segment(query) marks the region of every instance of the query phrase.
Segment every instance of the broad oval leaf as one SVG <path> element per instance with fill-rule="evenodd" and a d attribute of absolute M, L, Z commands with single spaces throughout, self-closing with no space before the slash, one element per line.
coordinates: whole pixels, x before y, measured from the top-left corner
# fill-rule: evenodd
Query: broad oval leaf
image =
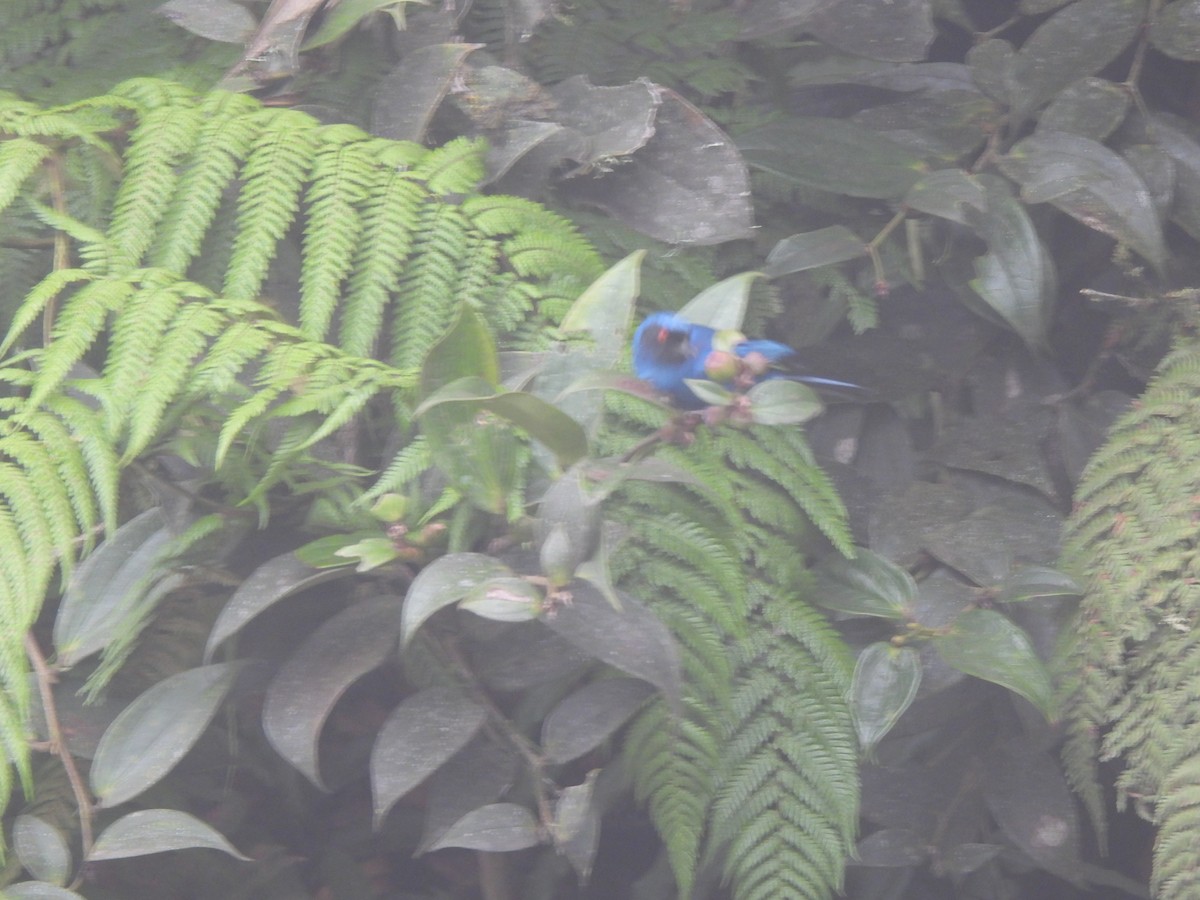
<path fill-rule="evenodd" d="M 539 842 L 537 823 L 531 813 L 525 807 L 512 803 L 495 803 L 473 810 L 448 829 L 429 849 L 436 850 L 451 847 L 459 847 L 488 852 L 510 852 L 536 846 Z"/>
<path fill-rule="evenodd" d="M 816 392 L 806 384 L 784 378 L 765 380 L 753 386 L 747 393 L 752 420 L 757 424 L 770 425 L 790 425 L 801 424 L 819 415 L 825 407 Z"/>
<path fill-rule="evenodd" d="M 1076 0 L 1043 22 L 1018 51 L 1013 62 L 1013 75 L 1019 88 L 1011 98 L 1018 118 L 1026 116 L 1079 78 L 1096 73 L 1117 57 L 1136 38 L 1145 14 L 1147 0 Z"/>
<path fill-rule="evenodd" d="M 425 852 L 453 825 L 474 809 L 493 802 L 513 785 L 519 770 L 519 756 L 511 746 L 494 742 L 483 733 L 457 753 L 429 778 L 424 831 L 418 853 Z"/>
<path fill-rule="evenodd" d="M 90 862 L 133 857 L 179 849 L 204 848 L 219 850 L 243 861 L 250 861 L 248 857 L 237 851 L 220 833 L 204 822 L 186 813 L 171 809 L 150 809 L 131 813 L 113 822 L 97 838 L 86 858 Z"/>
<path fill-rule="evenodd" d="M 1200 239 L 1200 131 L 1189 121 L 1161 113 L 1150 116 L 1153 141 L 1173 160 L 1175 171 L 1175 186 L 1170 214 L 1171 219 L 1177 223 L 1193 238 Z"/>
<path fill-rule="evenodd" d="M 570 585 L 572 601 L 544 620 L 548 627 L 588 654 L 626 673 L 649 682 L 659 689 L 673 706 L 677 706 L 681 688 L 681 678 L 679 653 L 670 631 L 648 608 L 626 594 L 619 593 L 622 609 L 616 610 L 598 589 L 590 584 L 577 580 Z"/>
<path fill-rule="evenodd" d="M 919 653 L 910 647 L 896 648 L 885 642 L 877 642 L 866 647 L 859 655 L 853 676 L 850 695 L 850 709 L 861 746 L 868 753 L 888 733 L 914 699 L 921 682 L 922 670 Z"/>
<path fill-rule="evenodd" d="M 576 299 L 558 326 L 563 334 L 586 332 L 591 338 L 601 359 L 608 359 L 614 364 L 624 351 L 628 340 L 636 300 L 640 293 L 640 271 L 646 250 L 637 250 L 613 265 L 601 275 Z"/>
<path fill-rule="evenodd" d="M 380 665 L 394 650 L 399 636 L 398 597 L 383 596 L 360 602 L 340 612 L 318 627 L 285 662 L 267 690 L 262 717 L 264 733 L 276 751 L 319 787 L 324 788 L 319 769 L 318 750 L 319 736 L 327 717 L 342 694 L 360 677 Z"/>
<path fill-rule="evenodd" d="M 1056 717 L 1054 695 L 1049 675 L 1025 632 L 1003 615 L 993 610 L 974 609 L 960 615 L 947 634 L 937 636 L 932 639 L 937 652 L 947 664 L 967 674 L 1001 685 L 1028 699 L 1051 721 Z"/>
<path fill-rule="evenodd" d="M 75 570 L 62 601 L 54 624 L 54 643 L 60 665 L 66 668 L 107 646 L 116 636 L 125 617 L 145 592 L 158 568 L 159 560 L 172 538 L 161 510 L 155 507 L 129 520 L 91 553 Z"/>
<path fill-rule="evenodd" d="M 192 747 L 209 724 L 233 683 L 241 664 L 234 662 L 210 665 L 184 671 L 163 680 L 140 695 L 114 720 L 102 737 L 91 765 L 90 780 L 93 791 L 103 806 L 112 807 L 135 797 L 164 777 Z"/>
<path fill-rule="evenodd" d="M 962 224 L 966 224 L 964 209 L 970 207 L 978 211 L 986 209 L 986 192 L 979 180 L 962 169 L 943 169 L 929 173 L 916 182 L 904 197 L 904 204 L 912 209 Z"/>
<path fill-rule="evenodd" d="M 762 273 L 771 278 L 838 263 L 865 255 L 867 251 L 866 243 L 843 225 L 834 225 L 814 231 L 793 235 L 778 242 L 769 252 Z"/>
<path fill-rule="evenodd" d="M 475 553 L 453 553 L 438 558 L 421 570 L 410 586 L 404 600 L 400 620 L 401 643 L 406 645 L 425 621 L 438 610 L 458 603 L 480 584 L 500 577 L 513 576 L 513 571 L 489 555 Z"/>
<path fill-rule="evenodd" d="M 1158 9 L 1149 31 L 1150 42 L 1165 54 L 1174 58 L 1200 62 L 1200 0 L 1176 0 Z"/>
<path fill-rule="evenodd" d="M 50 883 L 39 881 L 27 881 L 6 885 L 3 891 L 4 900 L 87 900 L 82 895 Z"/>
<path fill-rule="evenodd" d="M 750 130 L 739 137 L 739 145 L 749 164 L 802 184 L 824 191 L 880 199 L 898 199 L 914 184 L 924 169 L 921 157 L 866 126 L 840 119 L 796 117 Z"/>
<path fill-rule="evenodd" d="M 757 279 L 764 277 L 762 273 L 752 271 L 734 275 L 708 287 L 691 299 L 678 313 L 683 318 L 692 323 L 706 326 L 718 331 L 725 330 L 737 331 L 741 329 L 748 302 L 751 287 Z"/>
<path fill-rule="evenodd" d="M 232 43 L 244 43 L 256 30 L 258 22 L 246 7 L 232 0 L 169 0 L 156 8 L 156 12 L 188 31 L 209 40 Z"/>
<path fill-rule="evenodd" d="M 350 574 L 348 569 L 315 568 L 302 562 L 291 552 L 270 559 L 254 570 L 239 586 L 223 607 L 212 628 L 205 649 L 205 661 L 209 661 L 220 644 L 240 630 L 246 623 L 278 601 L 314 586 Z"/>
<path fill-rule="evenodd" d="M 931 4 L 925 0 L 853 0 L 855 1 L 826 4 L 806 23 L 806 29 L 823 42 L 861 57 L 898 62 L 922 60 L 936 33 L 932 19 Z"/>
<path fill-rule="evenodd" d="M 531 437 L 541 443 L 554 453 L 560 466 L 566 469 L 587 454 L 587 436 L 582 426 L 570 416 L 550 403 L 533 394 L 520 391 L 497 392 L 487 381 L 477 376 L 465 376 L 443 386 L 427 397 L 415 410 L 415 415 L 422 416 L 435 409 L 453 408 L 456 416 L 472 420 L 479 410 L 486 410 L 525 430 Z"/>
<path fill-rule="evenodd" d="M 487 710 L 455 688 L 441 686 L 427 689 L 409 697 L 392 712 L 377 735 L 370 762 L 374 820 L 378 826 L 395 803 L 465 747 L 486 722 Z"/>
<path fill-rule="evenodd" d="M 64 837 L 57 828 L 37 816 L 24 814 L 17 816 L 12 825 L 12 846 L 21 865 L 35 879 L 61 886 L 66 883 L 70 873 L 71 863 L 71 854 Z"/>
<path fill-rule="evenodd" d="M 930 841 L 928 837 L 906 828 L 881 828 L 859 841 L 855 849 L 855 859 L 858 864 L 871 867 L 906 868 L 922 862 L 929 855 Z"/>
<path fill-rule="evenodd" d="M 1001 170 L 1022 185 L 1022 196 L 1029 202 L 1049 202 L 1078 221 L 1129 246 L 1161 270 L 1165 262 L 1165 249 L 1160 221 L 1150 193 L 1137 171 L 1123 158 L 1102 144 L 1081 135 L 1062 132 L 1039 132 L 1018 143 L 1000 162 Z"/>
<path fill-rule="evenodd" d="M 425 45 L 407 53 L 395 68 L 377 83 L 376 100 L 372 113 L 371 133 L 395 140 L 422 141 L 431 119 L 462 69 L 467 56 L 482 45 L 459 43 Z"/>
<path fill-rule="evenodd" d="M 872 616 L 900 620 L 911 616 L 913 605 L 918 595 L 917 585 L 908 571 L 885 558 L 865 549 L 859 549 L 854 559 L 836 557 L 821 565 L 817 572 L 817 588 L 812 599 L 820 606 L 846 614 Z"/>
<path fill-rule="evenodd" d="M 1065 597 L 1077 597 L 1083 594 L 1083 589 L 1076 580 L 1064 572 L 1044 566 L 1028 566 L 1015 571 L 1004 580 L 1000 587 L 1000 592 L 997 599 L 1001 602 L 1020 602 L 1050 598 Z"/>
<path fill-rule="evenodd" d="M 653 695 L 653 686 L 643 680 L 628 678 L 613 678 L 593 682 L 568 695 L 542 721 L 541 746 L 548 760 L 554 763 L 563 763 L 575 759 L 594 748 L 611 735 Z"/>
<path fill-rule="evenodd" d="M 1087 77 L 1075 82 L 1062 91 L 1038 117 L 1037 132 L 1066 132 L 1073 133 L 1102 142 L 1121 124 L 1132 102 L 1130 94 L 1125 88 L 1103 78 Z"/>
<path fill-rule="evenodd" d="M 600 827 L 600 810 L 594 798 L 596 781 L 602 771 L 598 769 L 589 772 L 583 783 L 561 789 L 555 809 L 552 833 L 556 849 L 568 859 L 582 883 L 588 882 L 598 846 Z"/>
<path fill-rule="evenodd" d="M 973 291 L 1032 348 L 1044 346 L 1055 294 L 1056 276 L 1053 265 L 1023 204 L 992 182 L 988 191 L 987 207 L 983 212 L 966 208 L 967 221 L 988 246 L 988 252 L 975 260 L 976 278 L 969 283 Z"/>
<path fill-rule="evenodd" d="M 1081 837 L 1075 798 L 1063 774 L 1059 761 L 1049 753 L 1019 739 L 995 747 L 984 761 L 988 775 L 982 785 L 984 799 L 1004 834 L 1041 866 L 1060 875 L 1079 872 L 1081 861 Z"/>
<path fill-rule="evenodd" d="M 495 343 L 487 323 L 468 304 L 462 304 L 455 319 L 447 330 L 431 348 L 423 361 L 420 379 L 420 393 L 423 398 L 428 398 L 449 384 L 471 377 L 478 379 L 489 387 L 483 393 L 494 393 L 494 386 L 500 383 L 500 363 Z"/>
<path fill-rule="evenodd" d="M 623 164 L 598 177 L 577 178 L 569 183 L 569 191 L 578 198 L 606 210 L 631 227 L 667 243 L 709 245 L 751 236 L 753 221 L 749 176 L 745 162 L 734 143 L 708 116 L 673 90 L 652 83 L 649 87 L 659 103 L 652 137 Z"/>

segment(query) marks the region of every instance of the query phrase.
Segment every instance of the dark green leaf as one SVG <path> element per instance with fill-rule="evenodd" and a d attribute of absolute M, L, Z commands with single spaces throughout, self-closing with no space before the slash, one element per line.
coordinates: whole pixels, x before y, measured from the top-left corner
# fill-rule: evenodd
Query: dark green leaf
<path fill-rule="evenodd" d="M 429 779 L 424 832 L 418 852 L 425 852 L 449 828 L 471 811 L 494 801 L 513 785 L 519 768 L 519 756 L 510 746 L 493 742 L 481 734 L 439 768 Z"/>
<path fill-rule="evenodd" d="M 935 35 L 929 0 L 853 0 L 855 1 L 826 4 L 808 20 L 806 29 L 823 42 L 861 57 L 899 62 L 922 60 Z"/>
<path fill-rule="evenodd" d="M 33 878 L 60 886 L 66 883 L 71 870 L 71 854 L 63 835 L 57 828 L 35 815 L 21 814 L 13 821 L 11 837 L 13 849 L 21 865 Z"/>
<path fill-rule="evenodd" d="M 264 733 L 276 751 L 319 787 L 325 787 L 319 770 L 318 743 L 324 723 L 337 701 L 355 681 L 384 662 L 395 649 L 399 630 L 398 599 L 391 595 L 362 601 L 339 612 L 316 629 L 283 664 L 267 690 L 262 715 Z"/>
<path fill-rule="evenodd" d="M 54 640 L 59 665 L 65 668 L 106 647 L 119 633 L 128 616 L 145 601 L 157 575 L 162 573 L 161 564 L 173 538 L 161 509 L 155 508 L 141 514 L 127 522 L 92 552 L 76 570 L 64 596 L 55 621 Z M 160 591 L 179 583 L 179 577 L 168 576 Z"/>
<path fill-rule="evenodd" d="M 1068 597 L 1077 597 L 1083 594 L 1083 588 L 1070 576 L 1058 570 L 1042 566 L 1028 566 L 1011 573 L 1001 585 L 998 600 L 1002 602 L 1022 602 L 1047 598 Z"/>
<path fill-rule="evenodd" d="M 967 58 L 975 84 L 990 98 L 1006 106 L 1011 105 L 1017 89 L 1014 72 L 1016 54 L 1011 44 L 1005 40 L 992 38 L 975 45 L 967 54 Z"/>
<path fill-rule="evenodd" d="M 600 811 L 594 800 L 594 787 L 601 770 L 592 770 L 586 777 L 583 783 L 566 787 L 560 791 L 554 814 L 552 833 L 557 851 L 567 857 L 581 882 L 586 883 L 590 876 L 598 845 L 600 828 Z"/>
<path fill-rule="evenodd" d="M 1135 250 L 1161 270 L 1165 260 L 1165 248 L 1158 215 L 1145 184 L 1135 170 L 1122 157 L 1098 142 L 1076 134 L 1039 132 L 1020 142 L 999 162 L 1003 171 L 1022 185 L 1022 196 L 1029 203 L 1048 201 L 1085 225 L 1110 236 Z"/>
<path fill-rule="evenodd" d="M 454 81 L 461 73 L 467 56 L 481 45 L 475 44 L 449 43 L 424 46 L 407 53 L 396 67 L 376 84 L 376 103 L 372 113 L 371 132 L 395 140 L 422 141 L 432 117 L 441 104 Z"/>
<path fill-rule="evenodd" d="M 613 678 L 592 682 L 564 698 L 542 721 L 541 745 L 548 760 L 554 763 L 565 763 L 577 758 L 597 746 L 611 735 L 640 708 L 653 693 L 653 687 L 645 681 L 628 678 Z"/>
<path fill-rule="evenodd" d="M 496 803 L 473 810 L 448 829 L 429 849 L 436 850 L 451 847 L 458 847 L 487 852 L 510 852 L 535 846 L 540 842 L 536 820 L 526 808 L 512 803 Z"/>
<path fill-rule="evenodd" d="M 1041 866 L 1065 878 L 1077 877 L 1081 860 L 1081 839 L 1075 798 L 1063 774 L 1058 760 L 1048 752 L 1017 739 L 993 748 L 984 762 L 988 776 L 982 783 L 984 799 L 1004 834 Z"/>
<path fill-rule="evenodd" d="M 944 871 L 951 876 L 964 876 L 976 870 L 999 855 L 1004 849 L 1003 845 L 980 843 L 963 843 L 955 846 L 941 856 L 941 864 Z"/>
<path fill-rule="evenodd" d="M 748 171 L 745 162 L 728 136 L 698 108 L 667 87 L 651 85 L 660 102 L 651 139 L 624 163 L 597 177 L 577 178 L 569 182 L 568 191 L 576 198 L 604 209 L 631 227 L 666 243 L 706 245 L 750 237 L 753 222 Z"/>
<path fill-rule="evenodd" d="M 921 157 L 867 127 L 845 120 L 796 117 L 750 130 L 739 137 L 739 144 L 748 163 L 804 185 L 824 191 L 872 198 L 899 199 L 917 180 L 924 169 Z"/>
<path fill-rule="evenodd" d="M 868 753 L 887 734 L 912 702 L 921 683 L 922 669 L 919 654 L 914 649 L 907 647 L 898 648 L 884 642 L 878 642 L 868 646 L 859 654 L 852 681 L 850 696 L 850 708 L 861 747 Z"/>
<path fill-rule="evenodd" d="M 653 84 L 644 79 L 623 85 L 599 86 L 591 84 L 586 75 L 575 75 L 560 82 L 549 89 L 556 106 L 555 119 L 578 136 L 578 146 L 585 151 L 570 157 L 583 167 L 611 165 L 615 159 L 629 156 L 646 145 L 655 133 L 655 123 L 661 99 Z"/>
<path fill-rule="evenodd" d="M 859 841 L 855 849 L 856 862 L 865 866 L 891 868 L 906 868 L 922 862 L 929 854 L 929 838 L 908 828 L 882 828 Z"/>
<path fill-rule="evenodd" d="M 1166 4 L 1157 11 L 1149 31 L 1150 42 L 1158 49 L 1168 56 L 1189 61 L 1200 61 L 1200 0 L 1176 0 Z"/>
<path fill-rule="evenodd" d="M 866 244 L 845 226 L 835 225 L 810 232 L 793 235 L 778 242 L 769 253 L 763 271 L 767 277 L 772 278 L 833 264 L 860 257 L 866 254 Z"/>
<path fill-rule="evenodd" d="M 909 616 L 918 592 L 916 584 L 908 571 L 869 550 L 860 549 L 854 559 L 835 557 L 823 563 L 817 571 L 817 585 L 812 599 L 820 606 L 850 615 L 865 615 L 901 620 Z"/>
<path fill-rule="evenodd" d="M 318 569 L 303 562 L 292 552 L 272 558 L 259 566 L 242 583 L 226 603 L 211 630 L 205 649 L 205 661 L 209 661 L 220 644 L 238 631 L 250 620 L 278 601 L 319 584 L 346 576 L 350 569 Z M 353 536 L 342 535 L 332 539 L 343 541 L 352 540 Z"/>
<path fill-rule="evenodd" d="M 659 619 L 646 607 L 628 595 L 620 594 L 622 610 L 615 609 L 594 586 L 577 580 L 571 584 L 572 600 L 557 611 L 555 615 L 544 620 L 551 629 L 588 654 L 626 673 L 645 680 L 657 687 L 673 705 L 677 704 L 681 685 L 679 654 L 671 634 Z"/>
<path fill-rule="evenodd" d="M 425 689 L 407 698 L 391 713 L 378 734 L 371 754 L 370 769 L 375 824 L 379 825 L 395 803 L 439 768 L 465 746 L 483 726 L 487 718 L 487 710 L 455 689 L 443 686 Z M 431 849 L 435 849 L 447 839 L 448 832 Z"/>
<path fill-rule="evenodd" d="M 1137 36 L 1146 11 L 1146 0 L 1076 0 L 1041 24 L 1015 55 L 1013 71 L 1019 90 L 1011 96 L 1017 117 L 1024 117 L 1041 106 L 1077 79 L 1100 71 L 1130 45 Z"/>
<path fill-rule="evenodd" d="M 786 379 L 768 379 L 753 386 L 747 393 L 752 418 L 755 423 L 767 425 L 796 425 L 807 421 L 822 413 L 824 406 L 816 392 L 806 384 Z"/>
<path fill-rule="evenodd" d="M 1168 154 L 1175 163 L 1175 190 L 1170 215 L 1192 238 L 1200 240 L 1200 131 L 1189 121 L 1160 113 L 1151 117 L 1150 128 L 1152 132 L 1150 138 Z"/>
<path fill-rule="evenodd" d="M 421 625 L 438 610 L 458 603 L 479 585 L 495 578 L 514 575 L 509 568 L 491 556 L 475 553 L 453 553 L 438 558 L 421 570 L 410 586 L 404 600 L 400 621 L 402 644 L 407 645 Z"/>
<path fill-rule="evenodd" d="M 249 861 L 249 857 L 242 855 L 217 831 L 205 823 L 186 813 L 171 809 L 149 809 L 131 813 L 110 824 L 97 838 L 87 857 L 90 862 L 125 858 L 187 848 L 203 848 L 219 850 L 244 861 Z"/>
<path fill-rule="evenodd" d="M 163 680 L 144 692 L 116 718 L 101 739 L 90 769 L 90 780 L 93 792 L 103 806 L 112 807 L 135 797 L 156 783 L 174 767 L 192 747 L 211 721 L 232 685 L 241 663 L 221 663 L 184 671 Z"/>
<path fill-rule="evenodd" d="M 988 252 L 975 260 L 976 277 L 969 285 L 992 310 L 1032 347 L 1040 347 L 1044 345 L 1055 295 L 1056 277 L 1052 261 L 1046 252 L 1024 206 L 994 182 L 989 182 L 986 210 L 980 212 L 966 207 L 967 221 L 987 244 Z"/>
<path fill-rule="evenodd" d="M 962 169 L 945 169 L 932 172 L 919 179 L 906 194 L 903 202 L 912 209 L 962 224 L 967 224 L 963 208 L 970 207 L 980 211 L 986 208 L 986 192 L 979 180 Z"/>
<path fill-rule="evenodd" d="M 933 638 L 934 646 L 945 662 L 965 673 L 1003 686 L 1028 699 L 1049 719 L 1056 718 L 1054 696 L 1049 676 L 1025 632 L 1000 613 L 990 610 L 975 609 L 960 615 L 947 634 Z"/>
<path fill-rule="evenodd" d="M 1070 132 L 1102 142 L 1121 124 L 1132 102 L 1129 90 L 1102 78 L 1086 77 L 1071 84 L 1055 97 L 1038 118 L 1037 132 Z"/>
<path fill-rule="evenodd" d="M 169 0 L 155 9 L 159 14 L 190 32 L 209 40 L 242 44 L 255 32 L 258 22 L 246 7 L 232 0 Z"/>
<path fill-rule="evenodd" d="M 972 89 L 950 90 L 904 97 L 891 103 L 873 107 L 856 113 L 850 120 L 868 127 L 935 164 L 952 164 L 981 147 L 1000 119 L 1001 113 L 996 104 L 978 90 Z"/>

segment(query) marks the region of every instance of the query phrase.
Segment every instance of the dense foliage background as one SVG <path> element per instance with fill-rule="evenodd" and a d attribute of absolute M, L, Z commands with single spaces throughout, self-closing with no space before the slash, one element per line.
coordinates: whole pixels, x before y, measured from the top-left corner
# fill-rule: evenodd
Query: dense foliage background
<path fill-rule="evenodd" d="M 1196 506 L 1200 483 L 1196 244 L 1200 237 L 1200 129 L 1195 102 L 1200 6 L 1195 0 L 574 0 L 495 0 L 434 4 L 387 0 L 8 0 L 0 9 L 0 616 L 0 803 L 6 898 L 831 898 L 1193 897 L 1200 878 Z M 795 384 L 769 381 L 741 396 L 709 386 L 713 409 L 682 417 L 627 374 L 629 331 L 645 311 L 682 308 L 693 321 L 794 343 L 814 371 L 868 386 L 869 395 L 827 405 Z"/>

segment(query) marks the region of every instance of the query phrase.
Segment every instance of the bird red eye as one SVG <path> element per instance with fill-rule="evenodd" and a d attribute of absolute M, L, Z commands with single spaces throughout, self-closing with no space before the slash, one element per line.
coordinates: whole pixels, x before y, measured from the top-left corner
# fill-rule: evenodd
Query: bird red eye
<path fill-rule="evenodd" d="M 670 331 L 665 328 L 659 328 L 657 332 L 656 339 L 659 344 L 665 344 L 670 336 Z"/>

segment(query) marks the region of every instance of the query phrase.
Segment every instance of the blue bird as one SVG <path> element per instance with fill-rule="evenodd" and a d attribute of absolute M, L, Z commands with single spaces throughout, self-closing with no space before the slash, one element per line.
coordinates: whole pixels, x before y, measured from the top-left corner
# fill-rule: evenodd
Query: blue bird
<path fill-rule="evenodd" d="M 750 340 L 734 332 L 718 332 L 711 328 L 692 323 L 674 313 L 656 312 L 649 315 L 636 330 L 633 339 L 633 365 L 636 376 L 670 396 L 673 403 L 683 409 L 696 410 L 708 405 L 685 384 L 687 379 L 714 380 L 728 388 L 744 388 L 766 379 L 782 377 L 837 391 L 854 393 L 864 391 L 860 386 L 835 380 L 778 370 L 777 366 L 793 363 L 797 352 L 787 345 L 769 340 Z"/>

